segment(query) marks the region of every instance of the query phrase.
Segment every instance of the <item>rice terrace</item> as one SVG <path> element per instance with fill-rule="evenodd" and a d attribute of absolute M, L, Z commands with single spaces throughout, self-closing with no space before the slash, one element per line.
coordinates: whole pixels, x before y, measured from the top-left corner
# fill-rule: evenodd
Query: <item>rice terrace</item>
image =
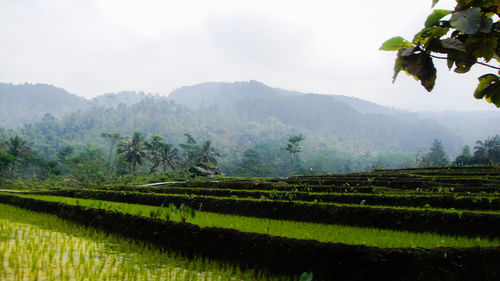
<path fill-rule="evenodd" d="M 238 280 L 496 280 L 500 275 L 500 205 L 500 166 L 472 166 L 466 167 L 388 170 L 338 175 L 301 176 L 279 179 L 252 179 L 198 180 L 143 187 L 137 186 L 111 186 L 87 188 L 58 188 L 22 190 L 4 190 L 0 196 L 2 218 L 0 250 L 3 266 L 0 275 L 2 280 Z"/>
<path fill-rule="evenodd" d="M 0 1 L 0 281 L 425 281 L 500 281 L 500 7 L 500 0 L 467 0 L 301 1 L 279 0 L 226 1 L 94 0 L 88 1 Z"/>

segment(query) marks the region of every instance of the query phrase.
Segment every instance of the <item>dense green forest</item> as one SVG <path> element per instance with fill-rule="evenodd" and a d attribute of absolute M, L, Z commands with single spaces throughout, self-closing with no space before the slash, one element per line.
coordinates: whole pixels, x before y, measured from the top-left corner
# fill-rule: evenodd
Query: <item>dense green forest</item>
<path fill-rule="evenodd" d="M 270 88 L 259 82 L 252 81 L 233 83 L 213 83 L 177 89 L 169 98 L 141 93 L 127 92 L 103 95 L 85 103 L 78 102 L 79 109 L 55 112 L 34 107 L 31 111 L 41 116 L 39 120 L 16 127 L 4 124 L 0 132 L 5 176 L 32 177 L 65 176 L 77 174 L 101 175 L 103 179 L 129 174 L 141 175 L 171 170 L 188 170 L 201 163 L 213 164 L 222 174 L 244 176 L 286 176 L 299 173 L 338 173 L 370 170 L 374 168 L 394 168 L 449 164 L 458 153 L 466 158 L 458 164 L 497 160 L 480 158 L 471 151 L 460 153 L 465 143 L 460 134 L 430 119 L 409 118 L 399 111 L 351 98 L 338 99 L 333 96 L 293 92 Z M 51 103 L 54 99 L 64 101 L 60 96 L 45 94 L 51 88 L 60 95 L 74 97 L 61 89 L 45 85 L 8 85 L 20 96 L 24 91 L 37 96 L 40 103 Z M 130 141 L 141 143 L 141 161 L 132 167 L 123 147 L 126 140 Z M 15 161 L 9 160 L 9 142 L 16 138 L 29 148 L 29 153 L 15 155 Z M 176 154 L 174 163 L 162 163 L 157 156 L 165 146 Z M 292 136 L 303 136 L 299 151 L 292 153 L 286 148 Z M 204 148 L 211 151 L 215 160 L 197 160 Z M 30 111 L 29 106 L 23 109 L 10 99 L 9 103 L 21 116 Z M 441 156 L 431 155 L 437 144 L 442 148 Z M 13 166 L 19 167 L 14 174 Z M 363 110 L 354 108 L 362 106 Z M 60 108 L 71 108 L 67 105 Z"/>

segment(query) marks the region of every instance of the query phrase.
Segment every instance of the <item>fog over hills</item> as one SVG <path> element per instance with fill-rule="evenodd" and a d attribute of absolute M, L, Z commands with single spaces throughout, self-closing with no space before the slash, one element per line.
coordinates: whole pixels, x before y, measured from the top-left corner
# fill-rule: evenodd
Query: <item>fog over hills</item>
<path fill-rule="evenodd" d="M 210 82 L 189 86 L 182 87 L 175 90 L 167 97 L 178 103 L 189 107 L 193 109 L 197 109 L 204 106 L 217 105 L 222 108 L 226 109 L 232 106 L 237 102 L 249 98 L 270 98 L 286 96 L 293 96 L 306 95 L 306 93 L 275 88 L 270 87 L 258 81 L 251 80 L 247 82 L 235 82 L 231 83 L 223 82 Z M 326 95 L 330 98 L 346 104 L 361 113 L 403 114 L 408 112 L 403 110 L 399 110 L 383 106 L 357 98 L 340 95 Z"/>
<path fill-rule="evenodd" d="M 387 139 L 399 138 L 393 134 L 403 134 L 408 138 L 423 139 L 417 143 L 421 146 L 434 134 L 436 138 L 441 137 L 450 144 L 449 152 L 456 152 L 462 144 L 472 142 L 498 133 L 498 125 L 500 121 L 500 111 L 478 112 L 412 112 L 383 106 L 357 98 L 339 95 L 310 94 L 270 87 L 260 82 L 251 80 L 244 82 L 210 82 L 177 88 L 167 97 L 139 92 L 128 91 L 104 94 L 89 100 L 67 92 L 63 89 L 43 84 L 0 84 L 0 107 L 1 111 L 0 128 L 18 128 L 28 123 L 36 123 L 47 113 L 59 118 L 70 112 L 83 111 L 93 108 L 114 108 L 120 104 L 130 106 L 140 103 L 146 99 L 170 101 L 196 112 L 210 109 L 211 115 L 215 112 L 242 122 L 258 122 L 265 124 L 274 118 L 285 125 L 294 127 L 297 131 L 306 130 L 329 130 L 333 134 L 337 133 L 353 136 L 364 136 L 377 142 Z M 397 149 L 404 145 L 400 143 Z"/>
<path fill-rule="evenodd" d="M 63 89 L 44 84 L 29 84 L 27 83 L 19 85 L 0 83 L 0 127 L 11 128 L 19 127 L 25 124 L 39 121 L 45 113 L 49 113 L 55 116 L 60 116 L 65 113 L 80 110 L 87 109 L 89 104 L 89 100 L 70 93 Z"/>
<path fill-rule="evenodd" d="M 483 138 L 489 135 L 498 134 L 500 121 L 500 110 L 496 111 L 472 111 L 468 112 L 458 111 L 426 112 L 413 112 L 380 105 L 372 102 L 349 96 L 328 94 L 323 96 L 330 102 L 334 101 L 341 102 L 360 113 L 367 114 L 382 114 L 396 117 L 400 119 L 409 120 L 428 119 L 454 130 L 468 142 L 478 138 Z M 204 106 L 218 105 L 222 110 L 230 110 L 237 103 L 244 103 L 250 99 L 257 98 L 270 99 L 283 96 L 299 96 L 308 94 L 295 91 L 291 91 L 270 87 L 256 81 L 250 81 L 248 82 L 238 82 L 230 83 L 216 82 L 204 83 L 191 86 L 182 87 L 173 91 L 168 98 L 178 103 L 194 109 Z"/>

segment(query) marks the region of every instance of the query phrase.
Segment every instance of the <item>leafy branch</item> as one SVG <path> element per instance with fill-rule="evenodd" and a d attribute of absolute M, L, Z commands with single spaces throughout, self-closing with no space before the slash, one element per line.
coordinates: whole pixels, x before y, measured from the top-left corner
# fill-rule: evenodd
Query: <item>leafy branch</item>
<path fill-rule="evenodd" d="M 498 63 L 500 62 L 500 46 L 499 42 L 500 34 L 500 26 L 498 22 L 500 9 L 500 1 L 492 0 L 457 0 L 457 5 L 454 10 L 444 10 L 436 9 L 427 17 L 423 29 L 415 35 L 412 41 L 408 41 L 401 37 L 393 37 L 382 44 L 379 50 L 390 51 L 397 51 L 397 55 L 394 70 L 393 83 L 401 70 L 421 82 L 422 86 L 429 92 L 433 90 L 436 78 L 436 70 L 433 59 L 440 59 L 447 60 L 448 67 L 458 73 L 466 73 L 476 64 L 500 71 L 500 67 L 488 63 L 493 59 Z M 500 108 L 500 75 L 489 73 L 478 78 L 479 82 L 473 96 L 478 99 L 484 99 Z M 433 0 L 432 6 L 433 8 L 440 0 Z M 445 56 L 437 55 L 433 53 L 444 54 Z"/>
<path fill-rule="evenodd" d="M 484 63 L 480 61 L 468 60 L 468 61 L 472 63 L 476 63 L 481 65 L 495 69 L 500 70 L 500 67 L 499 67 L 485 63 Z M 442 59 L 446 60 L 450 59 L 455 60 L 458 58 L 454 58 L 442 57 L 430 54 L 430 57 L 438 59 Z"/>

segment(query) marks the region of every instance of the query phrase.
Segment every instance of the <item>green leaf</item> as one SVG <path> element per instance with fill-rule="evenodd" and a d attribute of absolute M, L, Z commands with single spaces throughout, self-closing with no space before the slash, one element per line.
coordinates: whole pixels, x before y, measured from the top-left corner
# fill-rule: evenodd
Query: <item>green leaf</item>
<path fill-rule="evenodd" d="M 487 74 L 478 78 L 479 82 L 479 83 L 474 93 L 474 97 L 477 99 L 482 99 L 486 94 L 485 89 L 487 88 L 494 82 L 500 81 L 500 77 L 496 75 L 492 74 Z"/>
<path fill-rule="evenodd" d="M 408 56 L 413 54 L 413 53 L 416 48 L 414 47 L 409 47 L 405 49 L 400 49 L 398 52 L 397 59 L 396 57 L 394 68 L 394 72 L 393 79 L 392 83 L 394 83 L 400 71 L 403 70 L 402 63 L 403 63 L 403 59 L 402 57 Z"/>
<path fill-rule="evenodd" d="M 431 92 L 435 84 L 436 76 L 436 71 L 431 58 L 427 53 L 423 52 L 422 53 L 416 54 L 409 56 L 401 57 L 402 61 L 402 68 L 409 74 L 413 76 L 418 80 L 420 80 L 423 87 L 429 92 Z"/>
<path fill-rule="evenodd" d="M 493 82 L 488 86 L 483 91 L 485 95 L 484 96 L 485 100 L 489 103 L 493 103 L 494 104 L 498 107 L 500 106 L 500 83 L 496 82 Z"/>
<path fill-rule="evenodd" d="M 456 50 L 464 52 L 466 52 L 466 50 L 463 43 L 460 41 L 456 39 L 452 38 L 447 38 L 443 40 L 441 40 L 441 44 L 444 48 Z"/>
<path fill-rule="evenodd" d="M 471 37 L 466 40 L 464 44 L 465 48 L 470 52 L 472 51 L 472 55 L 477 58 L 481 57 L 485 59 L 488 63 L 495 55 L 497 47 L 498 38 L 492 35 L 485 35 L 487 36 L 482 36 L 476 37 L 478 36 Z"/>
<path fill-rule="evenodd" d="M 493 22 L 491 18 L 483 17 L 481 19 L 481 26 L 479 30 L 479 32 L 485 33 L 489 33 L 491 30 L 493 26 Z"/>
<path fill-rule="evenodd" d="M 383 43 L 379 50 L 390 51 L 395 51 L 399 50 L 403 48 L 413 47 L 412 43 L 399 36 L 391 38 Z"/>
<path fill-rule="evenodd" d="M 471 54 L 458 51 L 451 49 L 448 53 L 448 57 L 453 59 L 455 62 L 456 68 L 454 71 L 457 73 L 467 73 L 475 63 L 476 62 L 476 58 L 472 55 Z"/>
<path fill-rule="evenodd" d="M 423 44 L 426 48 L 428 47 L 428 43 L 433 39 L 439 39 L 443 36 L 447 34 L 449 30 L 449 28 L 444 28 L 436 26 L 432 26 L 432 27 L 425 28 L 415 35 L 413 42 L 415 44 Z"/>
<path fill-rule="evenodd" d="M 491 95 L 489 99 L 490 99 L 491 103 L 495 104 L 497 108 L 500 108 L 500 91 L 496 91 L 493 95 Z"/>
<path fill-rule="evenodd" d="M 450 58 L 449 54 L 447 60 L 447 65 L 449 69 L 450 70 L 451 70 L 455 62 L 455 60 L 451 58 Z"/>
<path fill-rule="evenodd" d="M 474 34 L 478 32 L 481 26 L 482 21 L 481 14 L 481 9 L 477 7 L 473 7 L 463 11 L 454 12 L 451 17 L 450 22 L 451 26 L 462 32 L 466 34 Z"/>
<path fill-rule="evenodd" d="M 425 22 L 425 28 L 430 27 L 438 23 L 441 19 L 447 15 L 448 15 L 453 12 L 449 10 L 443 10 L 437 9 L 433 11 L 433 13 L 428 16 Z"/>
<path fill-rule="evenodd" d="M 433 0 L 432 5 L 432 7 L 430 8 L 432 8 L 440 1 L 438 0 Z"/>
<path fill-rule="evenodd" d="M 394 70 L 393 79 L 392 83 L 394 83 L 399 73 L 402 69 L 402 60 L 401 51 L 400 51 L 395 61 Z"/>

